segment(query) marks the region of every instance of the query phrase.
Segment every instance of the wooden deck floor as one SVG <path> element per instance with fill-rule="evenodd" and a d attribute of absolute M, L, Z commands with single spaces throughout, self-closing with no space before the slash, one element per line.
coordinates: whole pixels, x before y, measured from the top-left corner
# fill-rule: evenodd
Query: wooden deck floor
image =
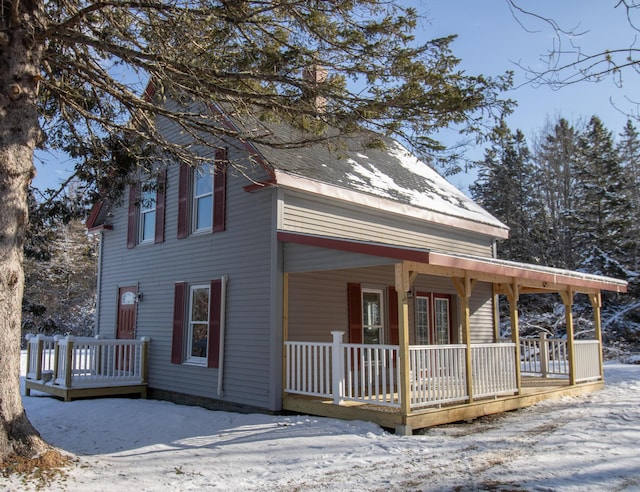
<path fill-rule="evenodd" d="M 349 401 L 337 406 L 330 400 L 294 395 L 285 395 L 283 399 L 283 409 L 294 412 L 350 420 L 362 420 L 374 422 L 383 427 L 398 430 L 400 426 L 413 430 L 472 419 L 488 415 L 524 408 L 549 399 L 556 399 L 566 396 L 576 396 L 600 390 L 604 387 L 604 382 L 598 381 L 569 386 L 567 379 L 535 378 L 523 377 L 521 394 L 479 399 L 469 403 L 436 406 L 412 411 L 409 415 L 403 416 L 399 409 Z"/>

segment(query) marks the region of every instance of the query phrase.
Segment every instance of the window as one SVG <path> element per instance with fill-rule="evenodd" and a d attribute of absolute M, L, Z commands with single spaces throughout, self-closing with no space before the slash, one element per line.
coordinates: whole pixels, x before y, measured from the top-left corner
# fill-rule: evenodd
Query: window
<path fill-rule="evenodd" d="M 219 364 L 220 338 L 223 296 L 222 279 L 215 279 L 205 284 L 199 283 L 191 285 L 185 282 L 177 282 L 174 287 L 174 311 L 171 362 L 175 364 L 184 364 L 200 365 L 212 368 L 217 368 Z"/>
<path fill-rule="evenodd" d="M 129 202 L 127 236 L 127 248 L 133 248 L 140 243 L 162 243 L 164 239 L 164 214 L 166 179 L 166 168 L 153 178 L 145 180 L 142 184 L 130 184 L 129 189 Z"/>
<path fill-rule="evenodd" d="M 447 344 L 451 343 L 451 339 L 450 334 L 451 330 L 450 315 L 450 302 L 448 297 L 444 297 L 434 294 L 434 310 L 435 344 Z"/>
<path fill-rule="evenodd" d="M 452 343 L 453 338 L 452 333 L 451 308 L 451 296 L 447 294 L 416 292 L 414 308 L 415 314 L 415 337 L 416 343 L 421 345 L 430 344 L 440 345 Z"/>
<path fill-rule="evenodd" d="M 157 193 L 155 189 L 156 185 L 155 181 L 146 183 L 142 187 L 139 208 L 140 213 L 139 228 L 139 243 L 154 241 L 155 239 L 156 211 L 156 195 Z"/>
<path fill-rule="evenodd" d="M 362 309 L 363 307 L 362 326 L 363 334 L 362 339 L 364 344 L 382 344 L 384 339 L 384 329 L 383 322 L 384 318 L 383 305 L 383 290 L 379 289 L 372 289 L 366 288 L 362 290 Z"/>
<path fill-rule="evenodd" d="M 197 232 L 207 230 L 211 230 L 213 221 L 213 165 L 203 165 L 193 171 L 193 204 L 192 202 L 193 218 L 192 231 Z"/>
<path fill-rule="evenodd" d="M 416 295 L 415 307 L 416 327 L 416 343 L 419 345 L 425 345 L 429 344 L 430 319 L 429 314 L 429 297 L 422 295 Z"/>
<path fill-rule="evenodd" d="M 189 306 L 188 310 L 189 314 L 187 336 L 187 354 L 186 361 L 205 364 L 207 359 L 209 324 L 209 311 L 210 307 L 209 303 L 210 291 L 208 285 L 190 286 Z"/>
<path fill-rule="evenodd" d="M 349 343 L 379 344 L 388 343 L 395 345 L 399 344 L 397 292 L 392 285 L 386 288 L 362 288 L 359 283 L 347 283 Z"/>
<path fill-rule="evenodd" d="M 191 233 L 214 232 L 225 231 L 226 205 L 226 182 L 227 154 L 226 149 L 216 149 L 216 156 L 213 164 L 206 164 L 194 169 L 185 164 L 181 164 L 178 191 L 178 222 L 177 235 L 178 239 L 188 238 Z"/>

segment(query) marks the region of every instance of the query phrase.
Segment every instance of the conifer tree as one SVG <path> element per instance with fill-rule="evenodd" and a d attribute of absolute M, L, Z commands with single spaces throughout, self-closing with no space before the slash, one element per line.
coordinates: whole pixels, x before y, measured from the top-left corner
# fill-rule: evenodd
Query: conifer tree
<path fill-rule="evenodd" d="M 581 253 L 580 267 L 588 272 L 620 277 L 622 267 L 628 263 L 632 249 L 627 232 L 632 224 L 632 212 L 628 187 L 620 160 L 615 149 L 611 132 L 605 128 L 601 120 L 594 115 L 580 136 L 575 171 L 576 182 L 572 220 L 575 249 Z"/>
<path fill-rule="evenodd" d="M 570 217 L 573 204 L 573 195 L 575 179 L 573 175 L 577 149 L 577 133 L 567 120 L 560 118 L 553 126 L 548 125 L 539 137 L 539 142 L 534 153 L 537 189 L 539 189 L 545 212 L 545 222 L 544 227 L 546 238 L 545 264 L 562 268 L 574 268 L 576 263 L 574 246 L 572 240 L 572 231 Z"/>
<path fill-rule="evenodd" d="M 469 187 L 473 198 L 510 228 L 510 238 L 498 246 L 498 254 L 500 258 L 517 261 L 541 263 L 541 233 L 540 222 L 542 214 L 538 192 L 539 187 L 533 182 L 533 171 L 531 155 L 522 132 L 518 130 L 513 134 L 503 120 L 491 136 L 492 145 L 486 150 L 484 160 L 477 163 L 479 168 L 477 181 Z"/>
<path fill-rule="evenodd" d="M 291 141 L 277 143 L 291 146 L 336 137 L 362 127 L 405 138 L 419 150 L 442 149 L 432 136 L 440 128 L 454 124 L 476 132 L 488 111 L 500 114 L 511 106 L 498 96 L 510 83 L 510 76 L 494 78 L 467 75 L 456 68 L 459 61 L 449 50 L 453 35 L 416 44 L 414 36 L 418 12 L 393 1 L 343 0 L 224 0 L 170 1 L 3 0 L 0 4 L 0 186 L 3 202 L 0 212 L 0 448 L 0 462 L 14 455 L 29 457 L 47 448 L 24 414 L 19 392 L 20 311 L 24 284 L 22 248 L 28 219 L 27 188 L 34 175 L 34 149 L 39 146 L 57 147 L 80 159 L 90 153 L 97 158 L 96 175 L 126 175 L 127 165 L 141 165 L 166 156 L 197 167 L 203 159 L 193 152 L 195 144 L 216 146 L 216 137 L 247 137 L 240 130 L 225 124 L 218 111 L 201 112 L 202 105 L 166 105 L 166 101 L 214 103 L 244 115 L 285 122 L 300 131 L 291 132 Z M 158 132 L 154 123 L 161 116 L 180 127 L 182 142 L 170 141 Z M 250 133 L 251 138 L 273 144 L 268 135 Z M 144 142 L 145 155 L 132 142 Z M 124 159 L 111 159 L 114 147 Z M 121 145 L 109 145 L 109 139 L 118 139 Z"/>

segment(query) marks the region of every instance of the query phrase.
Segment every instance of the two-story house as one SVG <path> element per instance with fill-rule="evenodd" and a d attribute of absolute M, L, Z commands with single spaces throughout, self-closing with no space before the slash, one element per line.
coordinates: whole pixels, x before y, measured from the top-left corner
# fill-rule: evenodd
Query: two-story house
<path fill-rule="evenodd" d="M 377 136 L 387 147 L 370 146 L 372 134 L 365 132 L 342 139 L 333 147 L 321 143 L 295 148 L 270 146 L 246 140 L 221 139 L 208 164 L 196 169 L 175 162 L 129 187 L 122 204 L 97 203 L 87 227 L 101 235 L 96 323 L 98 333 L 108 338 L 150 337 L 148 383 L 152 396 L 218 408 L 275 412 L 286 410 L 347 418 L 368 419 L 401 431 L 522 407 L 548 397 L 591 391 L 603 385 L 599 319 L 600 289 L 624 291 L 626 283 L 613 279 L 495 259 L 497 242 L 508 238 L 507 228 L 397 142 Z M 561 358 L 549 340 L 523 346 L 518 336 L 517 303 L 520 296 L 529 292 L 560 293 L 567 308 L 567 334 Z M 573 340 L 571 306 L 575 292 L 588 293 L 595 308 L 595 339 Z M 499 340 L 496 298 L 501 293 L 511 301 L 512 340 Z M 273 139 L 284 138 L 285 127 L 272 125 Z M 167 125 L 162 130 L 171 137 L 181 139 L 177 129 Z"/>

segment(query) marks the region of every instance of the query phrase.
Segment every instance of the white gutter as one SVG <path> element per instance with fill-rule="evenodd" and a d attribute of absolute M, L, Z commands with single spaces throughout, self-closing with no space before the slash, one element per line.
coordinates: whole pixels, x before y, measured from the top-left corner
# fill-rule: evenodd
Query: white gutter
<path fill-rule="evenodd" d="M 228 278 L 228 274 L 221 277 L 221 288 L 220 311 L 220 331 L 219 354 L 218 374 L 217 393 L 219 397 L 223 397 L 223 384 L 224 362 L 225 331 L 226 325 L 226 294 Z"/>

